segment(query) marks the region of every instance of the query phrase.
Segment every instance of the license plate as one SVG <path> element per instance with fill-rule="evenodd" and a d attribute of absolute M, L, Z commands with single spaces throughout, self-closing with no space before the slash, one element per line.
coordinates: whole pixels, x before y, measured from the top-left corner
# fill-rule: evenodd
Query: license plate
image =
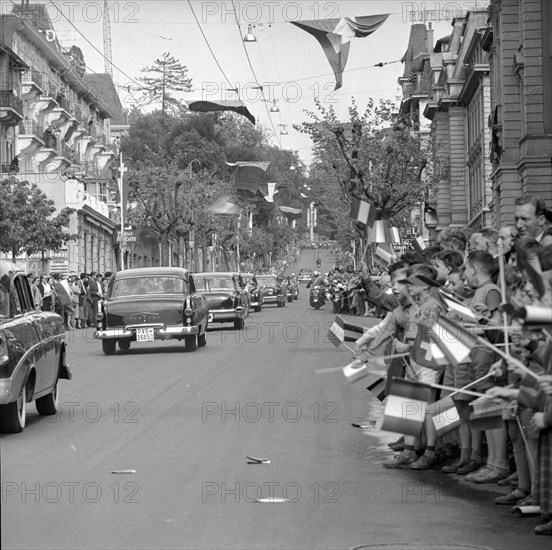
<path fill-rule="evenodd" d="M 136 331 L 136 338 L 138 342 L 151 341 L 155 340 L 154 339 L 154 329 L 152 328 L 137 328 Z"/>

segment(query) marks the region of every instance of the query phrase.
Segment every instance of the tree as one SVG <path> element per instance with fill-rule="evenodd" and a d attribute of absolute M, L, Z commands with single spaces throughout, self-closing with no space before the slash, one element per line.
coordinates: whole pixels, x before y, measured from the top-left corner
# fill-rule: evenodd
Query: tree
<path fill-rule="evenodd" d="M 182 106 L 181 102 L 171 95 L 170 92 L 183 92 L 190 91 L 192 82 L 191 78 L 187 76 L 188 71 L 187 67 L 183 65 L 169 53 L 165 51 L 160 59 L 156 59 L 153 65 L 142 69 L 141 71 L 150 75 L 137 78 L 145 84 L 144 94 L 149 104 L 161 101 L 161 111 L 164 116 L 168 108 L 172 108 L 173 111 L 178 112 Z"/>
<path fill-rule="evenodd" d="M 382 101 L 376 106 L 371 99 L 362 115 L 353 99 L 347 122 L 340 122 L 332 106 L 327 110 L 318 100 L 316 104 L 318 112 L 307 112 L 313 121 L 296 126 L 298 130 L 311 136 L 314 144 L 314 168 L 310 185 L 315 187 L 318 199 L 317 203 L 332 212 L 334 205 L 338 205 L 334 218 L 341 216 L 353 196 L 371 203 L 376 207 L 378 219 L 391 220 L 420 202 L 426 191 L 420 174 L 426 167 L 430 153 L 409 120 L 393 113 L 391 101 Z"/>
<path fill-rule="evenodd" d="M 0 250 L 7 253 L 11 253 L 14 260 L 22 249 L 29 255 L 50 250 L 59 251 L 66 242 L 75 237 L 64 230 L 69 227 L 70 216 L 75 210 L 70 208 L 64 208 L 55 216 L 54 200 L 48 199 L 35 183 L 31 184 L 27 181 L 20 181 L 15 178 L 10 178 L 2 181 L 2 192 L 0 196 Z"/>

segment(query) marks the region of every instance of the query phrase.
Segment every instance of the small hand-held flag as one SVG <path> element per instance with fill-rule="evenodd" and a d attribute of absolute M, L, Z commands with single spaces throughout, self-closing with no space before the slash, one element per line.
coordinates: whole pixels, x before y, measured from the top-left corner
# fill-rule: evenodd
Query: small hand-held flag
<path fill-rule="evenodd" d="M 441 367 L 449 363 L 445 355 L 437 344 L 431 340 L 429 332 L 431 331 L 424 325 L 418 323 L 418 328 L 410 356 L 412 360 L 421 366 L 438 370 L 442 370 Z"/>
<path fill-rule="evenodd" d="M 332 342 L 335 347 L 339 347 L 345 340 L 345 334 L 343 320 L 337 315 L 329 330 L 327 336 L 331 343 Z"/>
<path fill-rule="evenodd" d="M 478 338 L 463 327 L 447 318 L 439 315 L 430 333 L 431 337 L 441 350 L 450 364 L 456 365 L 467 362 L 472 348 L 478 343 Z"/>

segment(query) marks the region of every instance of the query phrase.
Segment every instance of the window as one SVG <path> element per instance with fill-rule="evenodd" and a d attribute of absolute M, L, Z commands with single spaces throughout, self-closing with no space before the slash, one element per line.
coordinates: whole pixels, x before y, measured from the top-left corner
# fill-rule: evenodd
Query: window
<path fill-rule="evenodd" d="M 28 281 L 25 276 L 17 276 L 14 280 L 14 298 L 17 297 L 18 305 L 19 309 L 19 313 L 24 313 L 34 311 L 34 305 L 33 300 Z"/>

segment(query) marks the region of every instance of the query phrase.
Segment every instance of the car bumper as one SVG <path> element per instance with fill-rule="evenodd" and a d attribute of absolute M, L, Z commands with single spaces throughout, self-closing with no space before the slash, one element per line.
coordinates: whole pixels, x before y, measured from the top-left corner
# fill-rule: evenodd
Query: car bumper
<path fill-rule="evenodd" d="M 182 337 L 188 335 L 198 335 L 198 325 L 192 325 L 190 326 L 177 326 L 151 327 L 147 326 L 115 328 L 116 329 L 97 330 L 94 334 L 95 339 L 129 339 L 136 340 L 136 328 L 154 328 L 154 339 L 158 340 L 176 338 Z"/>
<path fill-rule="evenodd" d="M 268 295 L 270 296 L 264 296 L 263 301 L 264 304 L 271 303 L 277 303 L 285 300 L 284 296 L 282 295 L 271 295 L 273 296 Z"/>
<path fill-rule="evenodd" d="M 209 310 L 209 314 L 208 316 L 209 322 L 216 322 L 233 321 L 237 319 L 243 319 L 247 316 L 247 312 L 245 308 L 236 308 L 234 309 L 225 309 Z"/>

